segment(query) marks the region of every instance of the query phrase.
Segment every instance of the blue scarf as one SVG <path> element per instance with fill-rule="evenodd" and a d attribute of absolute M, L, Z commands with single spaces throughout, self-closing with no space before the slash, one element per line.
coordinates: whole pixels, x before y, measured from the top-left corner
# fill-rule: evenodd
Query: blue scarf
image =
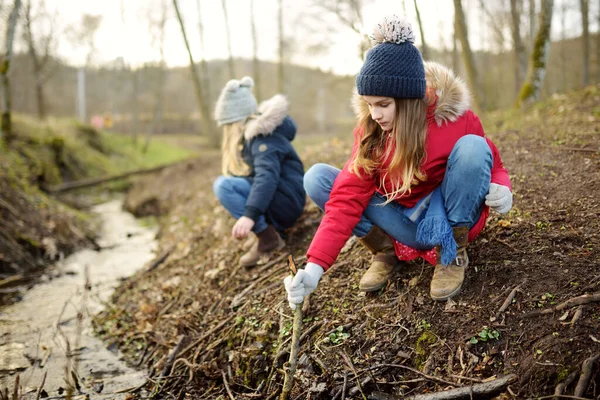
<path fill-rule="evenodd" d="M 422 220 L 417 227 L 417 241 L 423 245 L 432 247 L 440 245 L 441 264 L 446 265 L 450 264 L 456 257 L 457 251 L 457 244 L 454 238 L 453 230 L 448 221 L 447 215 L 445 210 L 444 201 L 440 186 L 431 193 L 429 201 L 429 205 Z"/>

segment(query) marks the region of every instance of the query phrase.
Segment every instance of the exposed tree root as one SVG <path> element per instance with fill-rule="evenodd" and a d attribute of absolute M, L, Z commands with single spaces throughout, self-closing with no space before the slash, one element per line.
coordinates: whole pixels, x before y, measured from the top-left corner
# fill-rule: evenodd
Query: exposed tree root
<path fill-rule="evenodd" d="M 588 294 L 572 298 L 554 307 L 542 310 L 538 310 L 522 315 L 523 318 L 536 316 L 548 314 L 565 309 L 566 308 L 600 301 L 600 292 L 596 292 L 598 293 Z"/>

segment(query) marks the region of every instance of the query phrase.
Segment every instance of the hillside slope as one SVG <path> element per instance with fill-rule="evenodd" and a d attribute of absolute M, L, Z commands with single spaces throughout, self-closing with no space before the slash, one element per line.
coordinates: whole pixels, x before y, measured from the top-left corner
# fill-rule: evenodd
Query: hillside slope
<path fill-rule="evenodd" d="M 501 398 L 528 398 L 554 394 L 556 385 L 566 382 L 565 394 L 572 395 L 585 360 L 600 353 L 600 178 L 600 149 L 599 144 L 600 86 L 592 86 L 581 91 L 555 97 L 528 110 L 493 113 L 484 118 L 486 130 L 500 150 L 514 186 L 515 202 L 513 210 L 504 218 L 493 213 L 483 234 L 469 247 L 470 265 L 462 293 L 447 303 L 433 302 L 427 295 L 433 267 L 418 260 L 400 271 L 384 291 L 366 295 L 357 290 L 358 280 L 369 264 L 369 253 L 352 238 L 306 304 L 299 365 L 292 399 L 363 398 L 377 391 L 399 396 L 439 391 L 513 373 L 519 378 Z M 216 201 L 210 188 L 218 172 L 218 160 L 208 159 L 166 171 L 132 191 L 132 209 L 150 195 L 171 211 L 163 220 L 161 235 L 162 259 L 123 284 L 115 293 L 113 306 L 95 319 L 98 333 L 112 342 L 117 342 L 133 364 L 149 369 L 152 377 L 145 388 L 159 398 L 227 398 L 227 389 L 238 399 L 275 398 L 283 382 L 282 367 L 288 356 L 292 314 L 287 306 L 282 280 L 288 273 L 285 258 L 289 252 L 300 264 L 322 215 L 311 202 L 297 225 L 286 233 L 288 248 L 277 259 L 247 271 L 236 266 L 244 246 L 229 237 L 234 221 Z M 341 166 L 349 155 L 351 133 L 344 139 L 326 139 L 301 148 L 306 168 L 319 161 Z M 530 314 L 594 292 L 596 301 L 577 306 L 570 303 L 559 311 L 543 315 Z M 593 399 L 600 395 L 600 369 L 596 363 L 591 370 L 592 383 L 580 396 Z M 168 357 L 177 347 L 174 366 L 165 369 Z M 162 373 L 167 380 L 156 380 Z"/>

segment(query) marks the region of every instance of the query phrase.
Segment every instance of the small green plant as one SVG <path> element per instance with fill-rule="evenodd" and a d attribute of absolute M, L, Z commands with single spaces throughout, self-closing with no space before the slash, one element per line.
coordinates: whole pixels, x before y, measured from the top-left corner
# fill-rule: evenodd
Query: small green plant
<path fill-rule="evenodd" d="M 329 334 L 328 339 L 332 344 L 339 344 L 346 340 L 346 339 L 350 337 L 350 334 L 346 332 L 343 332 L 343 326 L 339 326 L 335 331 Z"/>
<path fill-rule="evenodd" d="M 480 331 L 476 337 L 472 337 L 470 341 L 472 344 L 476 344 L 481 341 L 482 342 L 486 342 L 489 340 L 498 340 L 500 335 L 499 331 L 495 330 L 490 330 L 490 328 L 486 327 L 484 327 L 481 332 Z"/>
<path fill-rule="evenodd" d="M 282 328 L 281 331 L 281 335 L 284 336 L 288 336 L 291 334 L 292 326 L 292 322 L 286 322 Z"/>
<path fill-rule="evenodd" d="M 424 319 L 422 319 L 419 323 L 419 328 L 423 331 L 429 330 L 431 328 L 431 324 L 427 321 Z"/>

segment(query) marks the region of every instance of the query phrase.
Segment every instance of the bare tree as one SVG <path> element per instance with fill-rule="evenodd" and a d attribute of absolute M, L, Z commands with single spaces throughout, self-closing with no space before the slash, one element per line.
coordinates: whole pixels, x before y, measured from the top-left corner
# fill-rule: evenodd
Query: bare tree
<path fill-rule="evenodd" d="M 537 32 L 531 57 L 529 61 L 528 70 L 526 81 L 521 89 L 518 100 L 517 105 L 526 104 L 536 101 L 539 97 L 546 72 L 547 65 L 546 65 L 549 54 L 550 46 L 550 36 L 553 8 L 553 0 L 541 0 L 541 8 L 538 23 L 539 27 Z"/>
<path fill-rule="evenodd" d="M 260 102 L 261 98 L 261 75 L 259 62 L 257 54 L 257 49 L 258 45 L 257 40 L 255 20 L 254 7 L 254 0 L 250 0 L 250 13 L 251 33 L 252 37 L 253 65 L 253 75 L 255 83 L 255 92 L 257 100 Z"/>
<path fill-rule="evenodd" d="M 54 18 L 46 12 L 43 0 L 39 4 L 39 8 L 37 14 L 32 16 L 32 2 L 30 0 L 25 4 L 24 15 L 24 37 L 28 47 L 28 52 L 32 62 L 34 77 L 36 98 L 37 114 L 40 119 L 44 119 L 46 115 L 46 108 L 44 90 L 44 84 L 48 77 L 49 72 L 47 69 L 55 37 L 54 32 Z M 36 38 L 32 26 L 37 23 L 39 25 L 46 24 L 49 31 Z M 40 46 L 41 50 L 37 47 Z"/>
<path fill-rule="evenodd" d="M 588 85 L 590 76 L 590 46 L 589 23 L 589 0 L 579 0 L 582 19 L 583 37 L 583 85 Z"/>
<path fill-rule="evenodd" d="M 212 127 L 209 108 L 204 96 L 202 85 L 197 73 L 193 57 L 185 29 L 184 23 L 178 6 L 177 0 L 173 0 L 173 4 L 175 9 L 176 15 L 181 28 L 182 34 L 189 57 L 190 69 L 195 88 L 195 93 L 198 104 L 204 131 L 204 135 L 208 138 L 212 145 L 217 145 L 218 139 L 215 132 Z"/>
<path fill-rule="evenodd" d="M 417 0 L 414 0 L 414 5 L 415 9 L 421 37 L 422 45 L 422 55 L 425 60 L 429 60 L 429 53 L 425 38 L 423 26 L 422 22 L 421 17 L 417 3 Z"/>
<path fill-rule="evenodd" d="M 536 25 L 536 5 L 535 0 L 529 0 L 529 6 L 528 10 L 529 14 L 529 46 L 530 52 L 532 52 L 534 44 L 535 33 L 537 28 Z"/>
<path fill-rule="evenodd" d="M 463 63 L 465 67 L 468 84 L 473 94 L 473 107 L 477 112 L 481 110 L 484 103 L 483 100 L 483 94 L 480 88 L 479 83 L 478 73 L 472 51 L 471 50 L 468 37 L 467 27 L 463 10 L 461 0 L 454 0 L 455 12 L 455 26 L 456 34 L 461 45 Z"/>
<path fill-rule="evenodd" d="M 484 27 L 489 23 L 493 30 L 498 44 L 498 48 L 502 49 L 504 45 L 505 40 L 504 33 L 504 26 L 506 26 L 506 18 L 505 13 L 503 8 L 500 13 L 497 12 L 493 13 L 489 11 L 484 0 L 479 0 L 480 7 L 483 12 L 487 17 L 488 21 L 483 25 Z M 501 8 L 504 5 L 499 4 Z"/>
<path fill-rule="evenodd" d="M 524 79 L 527 67 L 527 57 L 525 47 L 521 39 L 520 25 L 521 23 L 521 13 L 518 0 L 510 0 L 511 28 L 511 33 L 513 45 L 513 51 L 514 59 L 516 92 L 518 93 Z"/>
<path fill-rule="evenodd" d="M 203 54 L 205 50 L 204 35 L 204 26 L 202 21 L 201 2 L 200 0 L 196 0 L 198 19 L 198 25 L 200 44 L 201 55 L 200 62 L 200 72 L 202 77 L 206 95 L 209 99 L 211 94 L 210 86 L 209 71 L 205 56 Z"/>
<path fill-rule="evenodd" d="M 598 30 L 596 37 L 596 77 L 597 81 L 600 81 L 600 0 L 598 2 L 598 12 L 597 16 L 598 16 L 597 22 Z"/>
<path fill-rule="evenodd" d="M 284 49 L 285 45 L 283 27 L 283 0 L 279 0 L 278 17 L 279 44 L 279 54 L 278 77 L 278 93 L 285 93 L 284 68 Z"/>
<path fill-rule="evenodd" d="M 224 21 L 226 33 L 227 45 L 229 57 L 229 66 L 230 78 L 236 78 L 235 72 L 233 56 L 231 46 L 231 40 L 229 24 L 227 8 L 226 0 L 222 0 L 222 6 L 224 17 Z"/>
<path fill-rule="evenodd" d="M 2 96 L 2 113 L 1 120 L 0 143 L 3 140 L 5 144 L 9 144 L 12 139 L 11 103 L 11 99 L 9 79 L 8 75 L 13 52 L 13 46 L 15 33 L 19 11 L 21 4 L 21 0 L 15 0 L 13 8 L 8 18 L 5 48 L 5 52 L 0 65 L 0 72 L 2 79 L 2 83 L 0 87 Z"/>
<path fill-rule="evenodd" d="M 370 40 L 366 34 L 364 34 L 364 24 L 363 7 L 365 0 L 316 0 L 314 5 L 323 9 L 336 16 L 338 20 L 357 34 L 360 36 L 359 49 L 359 55 L 363 60 L 371 45 Z M 405 11 L 405 3 L 404 6 Z"/>
<path fill-rule="evenodd" d="M 152 137 L 156 132 L 158 123 L 162 120 L 162 115 L 164 104 L 164 100 L 165 62 L 164 44 L 165 34 L 165 28 L 167 17 L 167 0 L 161 0 L 161 15 L 160 20 L 155 24 L 152 20 L 150 23 L 150 27 L 153 38 L 153 42 L 157 45 L 160 55 L 160 61 L 158 67 L 158 75 L 155 88 L 153 114 L 152 120 L 146 134 L 145 142 L 142 148 L 143 153 L 147 152 Z"/>

